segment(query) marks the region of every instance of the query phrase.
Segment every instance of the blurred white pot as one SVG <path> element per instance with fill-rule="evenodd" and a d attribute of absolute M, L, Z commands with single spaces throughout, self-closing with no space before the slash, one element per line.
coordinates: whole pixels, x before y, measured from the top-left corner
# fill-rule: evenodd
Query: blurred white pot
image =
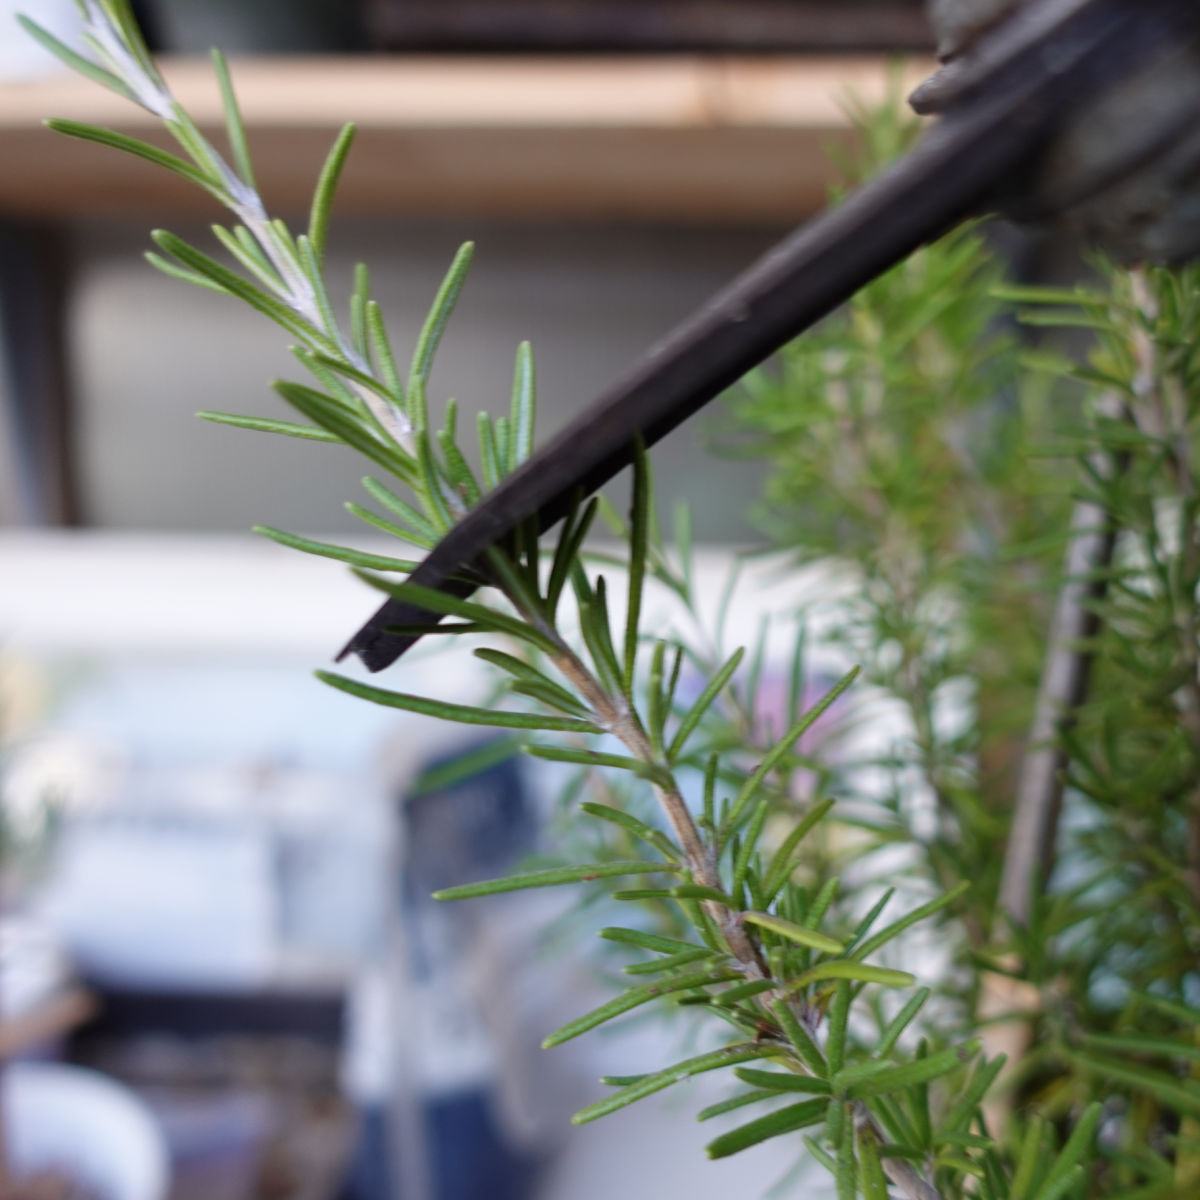
<path fill-rule="evenodd" d="M 131 1091 L 99 1073 L 60 1064 L 18 1063 L 5 1067 L 0 1082 L 5 1142 L 9 1170 L 17 1179 L 45 1171 L 66 1174 L 103 1200 L 164 1200 L 170 1180 L 166 1142 L 151 1113 Z"/>

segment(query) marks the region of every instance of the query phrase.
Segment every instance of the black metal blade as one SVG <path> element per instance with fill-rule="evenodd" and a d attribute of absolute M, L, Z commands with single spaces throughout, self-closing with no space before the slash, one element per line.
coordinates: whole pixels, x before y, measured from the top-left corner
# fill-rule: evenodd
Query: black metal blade
<path fill-rule="evenodd" d="M 628 374 L 509 477 L 442 539 L 411 577 L 411 582 L 465 596 L 471 588 L 452 578 L 536 514 L 543 530 L 563 518 L 577 492 L 592 493 L 630 463 L 636 437 L 653 444 L 791 339 L 834 310 L 861 287 L 969 215 L 984 210 L 991 194 L 1030 162 L 1062 117 L 1195 24 L 1197 0 L 1036 0 L 989 37 L 964 77 L 954 81 L 955 101 L 944 118 L 905 159 L 782 242 L 658 344 Z M 390 598 L 337 656 L 357 654 L 371 672 L 386 668 L 419 639 L 417 635 L 388 632 L 394 626 L 435 626 L 441 619 L 416 606 Z"/>

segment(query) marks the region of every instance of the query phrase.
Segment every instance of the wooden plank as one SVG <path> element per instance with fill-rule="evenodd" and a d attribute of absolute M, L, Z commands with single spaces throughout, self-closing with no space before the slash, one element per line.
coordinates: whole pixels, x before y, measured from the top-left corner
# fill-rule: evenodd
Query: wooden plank
<path fill-rule="evenodd" d="M 649 51 L 788 52 L 860 52 L 931 51 L 932 39 L 922 0 L 367 0 L 364 19 L 375 43 L 394 52 L 418 49 L 453 50 Z"/>
<path fill-rule="evenodd" d="M 488 215 L 533 218 L 789 221 L 818 207 L 833 176 L 825 150 L 853 136 L 841 102 L 849 94 L 877 102 L 890 86 L 885 60 L 868 56 L 749 58 L 394 58 L 254 60 L 233 64 L 262 186 L 270 204 L 283 213 L 302 212 L 328 144 L 343 121 L 356 120 L 361 136 L 344 178 L 342 213 Z M 142 218 L 214 212 L 206 197 L 148 164 L 95 146 L 64 141 L 40 127 L 47 114 L 100 123 L 165 144 L 153 117 L 82 80 L 58 78 L 33 84 L 0 86 L 0 213 L 64 218 L 83 212 Z M 180 99 L 208 131 L 219 127 L 219 102 L 206 62 L 168 62 L 165 72 Z M 911 61 L 900 70 L 899 87 L 906 89 L 930 72 L 928 61 Z"/>

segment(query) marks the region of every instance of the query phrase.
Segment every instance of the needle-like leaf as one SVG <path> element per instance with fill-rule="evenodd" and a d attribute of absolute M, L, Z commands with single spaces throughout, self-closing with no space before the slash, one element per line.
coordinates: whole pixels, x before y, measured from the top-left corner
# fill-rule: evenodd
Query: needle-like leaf
<path fill-rule="evenodd" d="M 573 763 L 589 767 L 628 771 L 640 777 L 669 786 L 671 777 L 663 769 L 631 757 L 561 746 L 541 745 L 531 745 L 526 749 L 529 754 L 550 761 Z"/>
<path fill-rule="evenodd" d="M 265 536 L 278 543 L 308 554 L 334 559 L 365 569 L 408 573 L 415 569 L 418 563 L 370 553 L 302 537 L 272 527 L 259 525 L 254 527 L 254 532 Z"/>
<path fill-rule="evenodd" d="M 941 896 L 907 914 L 858 946 L 853 951 L 853 956 L 856 960 L 865 958 L 879 949 L 911 926 L 931 916 L 952 903 L 971 888 L 970 881 L 964 881 Z"/>
<path fill-rule="evenodd" d="M 500 728 L 581 733 L 600 733 L 596 726 L 582 719 L 516 712 L 437 701 L 424 697 L 391 691 L 325 671 L 318 671 L 315 676 L 328 685 L 364 700 L 381 705 L 464 724 Z"/>
<path fill-rule="evenodd" d="M 252 190 L 256 187 L 252 163 L 249 152 L 246 131 L 225 57 L 220 50 L 214 48 L 210 54 L 220 89 L 227 133 L 235 165 L 244 184 Z"/>
<path fill-rule="evenodd" d="M 511 876 L 499 879 L 441 889 L 433 894 L 434 899 L 444 901 L 464 899 L 528 889 L 588 882 L 615 877 L 675 871 L 678 867 L 672 864 L 615 861 L 588 865 L 557 868 Z"/>
<path fill-rule="evenodd" d="M 764 1089 L 758 1089 L 738 1094 L 726 1100 L 709 1106 L 701 1110 L 697 1115 L 698 1121 L 703 1121 L 735 1111 L 752 1104 L 768 1100 L 778 1099 L 780 1093 Z"/>
<path fill-rule="evenodd" d="M 790 1072 L 772 1072 L 751 1068 L 735 1068 L 734 1074 L 743 1081 L 757 1088 L 779 1092 L 827 1095 L 832 1094 L 832 1085 L 827 1080 L 809 1075 L 801 1075 Z"/>
<path fill-rule="evenodd" d="M 931 994 L 930 988 L 921 988 L 903 1007 L 882 1032 L 874 1052 L 880 1057 L 886 1057 L 891 1051 L 902 1033 L 917 1015 Z"/>
<path fill-rule="evenodd" d="M 757 912 L 746 912 L 741 915 L 744 922 L 766 929 L 790 941 L 826 954 L 840 954 L 844 950 L 841 943 L 815 930 L 809 929 L 770 914 Z"/>
<path fill-rule="evenodd" d="M 46 122 L 48 128 L 68 136 L 113 148 L 143 159 L 168 170 L 224 201 L 224 193 L 204 173 L 184 160 L 151 144 L 118 132 L 70 120 L 54 118 Z"/>
<path fill-rule="evenodd" d="M 557 652 L 557 646 L 543 634 L 521 620 L 474 601 L 464 600 L 441 591 L 410 583 L 397 583 L 368 574 L 360 573 L 365 582 L 395 598 L 412 604 L 434 614 L 458 617 L 501 633 L 505 633 L 551 654 Z"/>
<path fill-rule="evenodd" d="M 194 414 L 199 418 L 215 423 L 255 431 L 271 433 L 308 440 L 330 443 L 339 443 L 340 439 L 328 431 L 320 428 L 272 419 L 252 417 L 212 411 L 201 411 Z"/>
<path fill-rule="evenodd" d="M 137 104 L 136 95 L 119 77 L 86 57 L 79 54 L 24 14 L 18 14 L 16 18 L 21 27 L 47 50 L 72 70 L 105 88 Z"/>
<path fill-rule="evenodd" d="M 578 1112 L 572 1119 L 573 1124 L 583 1124 L 614 1112 L 693 1075 L 777 1054 L 777 1049 L 752 1043 L 740 1043 L 690 1058 L 658 1072 L 643 1076 L 614 1094 Z"/>
<path fill-rule="evenodd" d="M 512 435 L 510 440 L 508 470 L 514 469 L 529 458 L 533 452 L 536 404 L 535 373 L 532 348 L 529 342 L 520 342 L 516 353 L 512 389 L 510 415 Z"/>
<path fill-rule="evenodd" d="M 719 1159 L 739 1152 L 771 1138 L 794 1132 L 818 1123 L 824 1119 L 829 1103 L 824 1097 L 787 1106 L 720 1136 L 707 1145 L 706 1152 L 710 1159 Z"/>
<path fill-rule="evenodd" d="M 813 805 L 813 806 L 789 833 L 772 858 L 763 881 L 763 892 L 768 903 L 772 901 L 786 882 L 791 872 L 793 855 L 803 839 L 820 821 L 833 806 L 835 802 L 831 797 Z"/>
<path fill-rule="evenodd" d="M 409 396 L 413 395 L 415 381 L 417 387 L 422 388 L 430 373 L 436 353 L 446 326 L 460 294 L 473 257 L 474 243 L 468 242 L 461 246 L 439 288 L 417 341 L 410 366 L 409 383 Z"/>
<path fill-rule="evenodd" d="M 735 826 L 754 794 L 770 772 L 791 750 L 796 741 L 807 731 L 852 684 L 859 672 L 859 668 L 854 668 L 835 684 L 824 697 L 807 712 L 764 757 L 757 768 L 746 782 L 733 803 L 723 825 L 724 836 Z"/>
<path fill-rule="evenodd" d="M 158 271 L 178 281 L 210 290 L 220 294 L 228 294 L 225 288 L 213 280 L 196 272 L 191 271 L 167 260 L 151 251 L 147 251 L 144 255 L 145 260 Z"/>
<path fill-rule="evenodd" d="M 726 686 L 744 657 L 744 648 L 738 648 L 722 666 L 708 683 L 700 695 L 684 717 L 675 733 L 667 752 L 668 760 L 675 761 L 684 748 L 686 742 L 705 714 Z"/>
<path fill-rule="evenodd" d="M 629 989 L 588 1013 L 568 1023 L 546 1037 L 542 1043 L 543 1048 L 553 1048 L 637 1007 L 667 995 L 701 988 L 739 977 L 734 971 L 705 969 L 668 978 Z"/>
<path fill-rule="evenodd" d="M 640 619 L 645 582 L 650 520 L 650 505 L 649 469 L 645 447 L 639 436 L 633 455 L 631 513 L 629 532 L 627 611 L 624 644 L 623 675 L 625 694 L 632 694 L 638 645 Z"/>
<path fill-rule="evenodd" d="M 307 235 L 316 260 L 319 265 L 324 257 L 332 206 L 344 166 L 356 135 L 356 126 L 349 122 L 340 131 L 325 160 L 311 203 Z"/>
<path fill-rule="evenodd" d="M 861 1099 L 900 1091 L 914 1085 L 928 1082 L 959 1069 L 978 1053 L 980 1043 L 975 1040 L 902 1065 L 881 1070 L 850 1084 L 845 1090 L 850 1099 Z M 835 1089 L 839 1087 L 839 1076 L 836 1072 L 833 1080 Z"/>
<path fill-rule="evenodd" d="M 671 859 L 678 856 L 680 851 L 666 834 L 650 826 L 625 810 L 609 805 L 586 802 L 581 805 L 581 810 L 586 814 L 619 826 L 636 838 L 652 846 Z"/>

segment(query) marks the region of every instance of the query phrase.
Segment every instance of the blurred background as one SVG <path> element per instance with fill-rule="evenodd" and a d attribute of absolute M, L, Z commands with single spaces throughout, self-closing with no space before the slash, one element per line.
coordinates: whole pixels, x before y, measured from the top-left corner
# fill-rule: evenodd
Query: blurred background
<path fill-rule="evenodd" d="M 37 1169 L 37 1195 L 136 1200 L 579 1198 L 764 1194 L 794 1166 L 789 1150 L 770 1143 L 728 1165 L 704 1162 L 695 1093 L 572 1131 L 565 1115 L 594 1096 L 597 1076 L 671 1051 L 673 1034 L 651 1023 L 542 1055 L 539 1037 L 605 994 L 596 967 L 572 947 L 570 916 L 552 896 L 435 910 L 431 888 L 499 873 L 543 844 L 556 783 L 448 730 L 334 695 L 311 678 L 373 607 L 338 565 L 293 555 L 246 532 L 257 522 L 317 536 L 351 534 L 360 467 L 329 448 L 224 429 L 192 419 L 199 408 L 282 416 L 267 382 L 293 371 L 279 331 L 219 297 L 163 279 L 141 261 L 151 227 L 165 226 L 203 245 L 216 211 L 146 164 L 48 134 L 39 122 L 56 114 L 152 136 L 139 113 L 63 73 L 11 23 L 24 10 L 70 42 L 76 33 L 71 0 L 0 1 L 0 356 L 0 1050 L 5 1121 L 0 1157 L 12 1177 Z M 355 261 L 368 261 L 396 346 L 409 347 L 457 245 L 477 241 L 477 261 L 445 343 L 434 391 L 471 409 L 505 407 L 514 346 L 528 337 L 538 355 L 540 436 L 550 434 L 710 292 L 820 205 L 835 176 L 828 152 L 850 143 L 845 96 L 876 99 L 929 66 L 921 0 L 147 0 L 134 6 L 182 101 L 208 130 L 220 108 L 203 54 L 214 44 L 231 53 L 265 198 L 279 216 L 302 219 L 324 153 L 343 120 L 361 123 L 330 240 L 329 275 L 347 291 Z M 749 531 L 744 512 L 758 488 L 755 466 L 709 457 L 705 417 L 677 432 L 654 456 L 661 496 L 688 503 L 712 578 Z M 449 667 L 427 650 L 406 663 L 405 688 L 478 701 L 485 687 L 461 655 Z M 472 752 L 472 771 L 438 770 Z"/>

